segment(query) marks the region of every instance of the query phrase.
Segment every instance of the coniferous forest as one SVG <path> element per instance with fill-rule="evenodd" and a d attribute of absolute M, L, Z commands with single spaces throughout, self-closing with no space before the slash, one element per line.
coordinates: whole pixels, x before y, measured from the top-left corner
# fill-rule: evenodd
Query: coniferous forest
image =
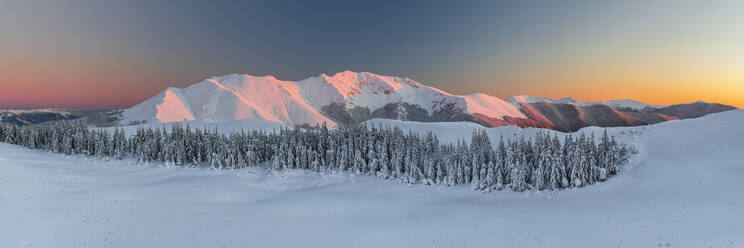
<path fill-rule="evenodd" d="M 0 141 L 69 155 L 80 154 L 102 159 L 117 159 L 132 158 L 143 164 L 154 162 L 170 165 L 229 169 L 261 166 L 273 171 L 304 170 L 329 173 L 338 172 L 374 176 L 410 184 L 438 184 L 451 185 L 470 184 L 474 189 L 486 192 L 505 189 L 514 191 L 535 190 L 552 190 L 583 186 L 606 180 L 617 173 L 633 153 L 631 147 L 618 142 L 605 131 L 597 144 L 593 135 L 565 135 L 562 141 L 557 135 L 542 131 L 532 138 L 519 137 L 511 139 L 501 138 L 497 144 L 492 144 L 485 130 L 474 131 L 470 141 L 460 140 L 455 143 L 440 144 L 435 134 L 404 133 L 400 128 L 387 126 L 369 127 L 363 125 L 330 130 L 323 126 L 315 129 L 286 128 L 273 132 L 253 130 L 224 134 L 215 129 L 205 130 L 175 124 L 171 129 L 139 127 L 134 135 L 127 136 L 122 129 L 117 128 L 111 133 L 104 129 L 89 129 L 85 123 L 77 121 L 63 121 L 45 125 L 20 126 L 0 124 Z"/>

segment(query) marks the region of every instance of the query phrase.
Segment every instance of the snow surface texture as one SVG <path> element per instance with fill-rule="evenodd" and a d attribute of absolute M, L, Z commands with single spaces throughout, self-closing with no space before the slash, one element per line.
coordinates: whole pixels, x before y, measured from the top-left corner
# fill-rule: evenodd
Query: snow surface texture
<path fill-rule="evenodd" d="M 220 122 L 243 119 L 262 119 L 290 125 L 315 124 L 325 123 L 332 128 L 337 124 L 324 116 L 320 111 L 325 105 L 340 104 L 348 109 L 357 107 L 366 108 L 372 113 L 388 104 L 405 103 L 418 106 L 427 111 L 429 115 L 441 110 L 452 110 L 470 114 L 479 113 L 494 118 L 502 118 L 506 116 L 526 118 L 515 106 L 495 97 L 483 94 L 455 95 L 419 83 L 407 78 L 384 76 L 366 72 L 356 72 L 346 71 L 330 76 L 324 74 L 295 82 L 278 80 L 272 76 L 256 76 L 233 74 L 208 79 L 183 89 L 169 88 L 157 95 L 131 108 L 124 111 L 121 124 L 142 120 L 159 123 L 188 120 L 203 120 Z"/>
<path fill-rule="evenodd" d="M 585 102 L 581 101 L 568 97 L 557 100 L 546 98 L 533 96 L 523 95 L 516 95 L 518 96 L 513 96 L 506 101 L 513 104 L 518 107 L 520 103 L 536 103 L 540 102 L 557 103 L 571 104 L 579 106 L 589 106 L 599 104 L 603 104 L 611 107 L 620 109 L 627 108 L 635 110 L 641 110 L 647 107 L 659 108 L 666 107 L 659 105 L 652 105 L 637 101 L 633 100 L 623 99 L 625 100 L 612 100 L 601 102 Z"/>
<path fill-rule="evenodd" d="M 631 166 L 609 181 L 587 187 L 557 192 L 495 192 L 483 194 L 470 190 L 469 186 L 455 187 L 417 185 L 413 187 L 374 178 L 292 172 L 275 175 L 256 168 L 235 171 L 144 166 L 130 164 L 125 161 L 104 162 L 76 156 L 66 156 L 0 143 L 0 247 L 537 247 L 741 247 L 744 243 L 744 195 L 740 190 L 744 185 L 744 110 L 733 110 L 696 119 L 666 122 L 645 128 L 609 128 L 611 133 L 627 135 L 623 139 L 637 140 L 641 152 Z M 410 128 L 431 128 L 453 136 L 470 137 L 469 129 L 455 133 L 445 122 L 423 127 L 421 123 L 399 122 Z M 521 132 L 518 128 L 489 128 L 489 134 Z"/>

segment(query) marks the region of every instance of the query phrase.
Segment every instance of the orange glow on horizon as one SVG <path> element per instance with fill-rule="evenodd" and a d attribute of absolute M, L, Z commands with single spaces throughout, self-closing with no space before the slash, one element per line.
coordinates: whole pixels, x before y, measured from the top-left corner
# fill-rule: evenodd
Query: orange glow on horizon
<path fill-rule="evenodd" d="M 701 101 L 731 105 L 739 108 L 744 107 L 744 68 L 744 57 L 722 56 L 715 60 L 701 61 L 681 60 L 687 63 L 669 61 L 646 61 L 642 63 L 620 64 L 616 58 L 595 62 L 591 60 L 576 60 L 569 64 L 542 63 L 530 61 L 526 67 L 517 63 L 514 67 L 495 72 L 479 67 L 477 72 L 452 71 L 447 77 L 437 77 L 432 80 L 412 78 L 422 83 L 433 86 L 454 94 L 486 93 L 506 100 L 513 95 L 530 95 L 557 99 L 569 97 L 584 101 L 603 101 L 617 99 L 630 99 L 657 105 L 668 105 Z M 38 58 L 0 61 L 0 72 L 4 77 L 0 84 L 0 108 L 35 107 L 80 107 L 85 108 L 130 107 L 156 94 L 169 86 L 184 87 L 206 78 L 178 78 L 179 72 L 160 71 L 158 67 L 135 65 L 132 61 L 113 68 L 80 58 L 76 61 L 55 62 L 55 58 L 42 57 Z M 638 57 L 629 61 L 644 61 Z"/>

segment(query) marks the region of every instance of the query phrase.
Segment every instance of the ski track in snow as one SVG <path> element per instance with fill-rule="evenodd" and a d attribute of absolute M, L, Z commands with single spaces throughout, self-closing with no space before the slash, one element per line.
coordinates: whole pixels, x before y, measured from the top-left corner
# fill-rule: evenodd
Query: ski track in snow
<path fill-rule="evenodd" d="M 621 174 L 605 182 L 587 187 L 555 192 L 495 192 L 484 194 L 471 190 L 469 186 L 413 186 L 367 177 L 352 177 L 334 174 L 323 175 L 298 171 L 273 174 L 260 169 L 222 170 L 160 167 L 156 164 L 141 166 L 125 161 L 104 161 L 75 156 L 67 156 L 0 143 L 0 247 L 740 247 L 744 245 L 744 180 L 744 111 L 736 110 L 684 121 L 671 121 L 648 127 L 607 129 L 629 142 L 637 140 L 641 152 Z M 400 122 L 407 128 L 417 130 L 442 130 L 440 137 L 470 136 L 470 130 L 450 131 L 445 125 L 429 126 Z M 489 129 L 489 135 L 519 132 L 529 134 L 532 129 Z"/>

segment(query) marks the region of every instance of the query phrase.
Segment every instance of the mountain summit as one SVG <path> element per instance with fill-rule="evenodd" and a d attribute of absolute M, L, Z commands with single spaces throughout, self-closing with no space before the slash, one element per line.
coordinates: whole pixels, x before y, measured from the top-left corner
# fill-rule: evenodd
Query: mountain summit
<path fill-rule="evenodd" d="M 341 124 L 353 124 L 373 118 L 390 118 L 406 120 L 431 121 L 458 121 L 469 120 L 472 115 L 477 114 L 500 119 L 507 117 L 526 118 L 517 107 L 498 98 L 483 94 L 476 94 L 463 96 L 450 94 L 441 90 L 421 84 L 408 78 L 377 75 L 373 73 L 344 71 L 331 76 L 325 74 L 298 81 L 281 81 L 272 76 L 254 76 L 242 74 L 233 74 L 211 78 L 182 89 L 169 88 L 155 96 L 123 112 L 122 119 L 124 123 L 133 121 L 166 122 L 189 120 L 205 120 L 219 122 L 241 119 L 255 118 L 295 125 L 312 125 L 325 123 L 332 127 Z"/>

